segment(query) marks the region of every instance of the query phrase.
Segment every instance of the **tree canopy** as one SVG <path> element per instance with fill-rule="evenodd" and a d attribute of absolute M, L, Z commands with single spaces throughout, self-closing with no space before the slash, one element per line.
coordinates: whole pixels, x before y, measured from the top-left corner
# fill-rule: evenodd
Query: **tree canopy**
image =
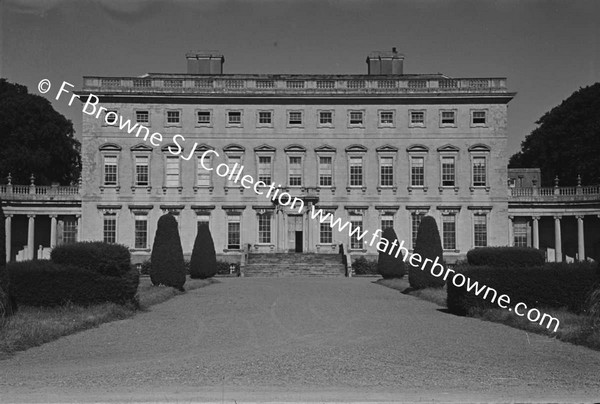
<path fill-rule="evenodd" d="M 521 144 L 521 151 L 512 156 L 509 163 L 510 168 L 540 168 L 542 176 L 542 186 L 553 186 L 555 176 L 559 176 L 560 185 L 572 186 L 577 184 L 577 176 L 580 175 L 583 184 L 593 184 L 600 183 L 600 82 L 575 92 L 560 104 L 545 114 L 535 123 L 540 125 L 529 134 Z"/>
<path fill-rule="evenodd" d="M 80 154 L 80 142 L 74 138 L 74 131 L 72 122 L 56 111 L 47 99 L 37 95 L 28 93 L 27 87 L 14 83 L 10 83 L 5 79 L 0 79 L 0 156 L 0 183 L 5 183 L 10 172 L 13 184 L 29 184 L 31 174 L 35 174 L 35 184 L 48 185 L 54 182 L 67 185 L 78 180 L 80 172 L 81 161 Z"/>

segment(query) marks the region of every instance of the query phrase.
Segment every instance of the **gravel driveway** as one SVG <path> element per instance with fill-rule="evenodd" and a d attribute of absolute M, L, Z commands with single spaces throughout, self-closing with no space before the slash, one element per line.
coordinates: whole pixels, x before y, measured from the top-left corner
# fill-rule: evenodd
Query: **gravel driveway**
<path fill-rule="evenodd" d="M 205 288 L 191 291 L 129 319 L 106 324 L 21 353 L 8 360 L 0 361 L 0 402 L 171 401 L 251 402 L 256 401 L 410 401 L 433 400 L 461 402 L 498 401 L 600 401 L 600 352 L 535 335 L 501 325 L 443 313 L 433 304 L 372 283 L 373 278 L 227 278 Z"/>

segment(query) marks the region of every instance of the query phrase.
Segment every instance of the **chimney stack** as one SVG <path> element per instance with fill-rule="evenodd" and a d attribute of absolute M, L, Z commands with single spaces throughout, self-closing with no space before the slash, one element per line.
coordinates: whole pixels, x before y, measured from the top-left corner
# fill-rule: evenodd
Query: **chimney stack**
<path fill-rule="evenodd" d="M 219 75 L 223 74 L 223 70 L 224 56 L 218 51 L 191 51 L 186 54 L 187 64 L 187 74 L 194 74 Z"/>
<path fill-rule="evenodd" d="M 366 60 L 368 67 L 368 75 L 403 75 L 403 67 L 404 55 L 398 53 L 395 46 L 393 47 L 391 52 L 387 51 L 375 51 L 370 53 Z"/>

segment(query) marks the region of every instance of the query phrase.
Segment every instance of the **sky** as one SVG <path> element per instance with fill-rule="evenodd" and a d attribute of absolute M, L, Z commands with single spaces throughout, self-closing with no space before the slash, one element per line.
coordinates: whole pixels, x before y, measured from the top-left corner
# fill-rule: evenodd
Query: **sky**
<path fill-rule="evenodd" d="M 405 55 L 405 73 L 443 73 L 452 77 L 508 77 L 508 89 L 518 94 L 509 104 L 508 155 L 519 150 L 521 141 L 536 127 L 535 121 L 578 89 L 600 81 L 600 1 L 452 0 L 294 0 L 0 0 L 0 76 L 28 87 L 30 92 L 38 94 L 37 83 L 48 78 L 54 87 L 66 81 L 81 89 L 83 76 L 136 76 L 151 72 L 185 73 L 186 67 L 185 52 L 198 49 L 218 49 L 225 55 L 224 73 L 283 73 L 366 74 L 366 57 L 371 51 L 396 49 Z M 81 136 L 81 106 L 67 106 L 68 98 L 56 100 L 52 89 L 47 95 L 55 109 L 73 121 L 77 135 Z"/>

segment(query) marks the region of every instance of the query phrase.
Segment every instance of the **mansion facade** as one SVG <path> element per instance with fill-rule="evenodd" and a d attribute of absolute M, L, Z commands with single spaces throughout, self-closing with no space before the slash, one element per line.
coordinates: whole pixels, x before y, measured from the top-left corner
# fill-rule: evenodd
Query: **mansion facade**
<path fill-rule="evenodd" d="M 85 77 L 80 96 L 94 94 L 105 109 L 99 117 L 83 113 L 82 178 L 76 192 L 59 192 L 63 187 L 48 187 L 38 195 L 34 181 L 19 192 L 5 184 L 0 190 L 9 218 L 23 212 L 27 217 L 27 236 L 7 239 L 8 257 L 14 260 L 26 240 L 24 258 L 69 239 L 96 240 L 125 244 L 131 249 L 134 263 L 149 258 L 159 216 L 169 211 L 177 217 L 184 254 L 190 255 L 199 224 L 209 224 L 219 259 L 238 262 L 244 253 L 306 252 L 338 253 L 341 245 L 352 256 L 377 254 L 376 247 L 349 234 L 348 228 L 361 228 L 370 232 L 392 226 L 405 247 L 412 249 L 421 216 L 432 215 L 437 221 L 447 262 L 463 258 L 468 250 L 482 246 L 521 244 L 541 246 L 537 219 L 533 239 L 528 203 L 536 203 L 533 191 L 516 192 L 509 184 L 507 146 L 507 105 L 516 94 L 507 90 L 506 78 L 453 78 L 440 74 L 403 74 L 403 56 L 395 52 L 373 52 L 367 58 L 367 75 L 322 75 L 223 74 L 224 57 L 218 53 L 187 53 L 187 74 L 148 74 L 138 77 Z M 301 210 L 279 204 L 221 172 L 237 168 L 260 182 L 303 202 Z M 351 224 L 342 231 L 309 217 L 313 207 Z M 157 146 L 143 132 L 124 130 L 123 120 L 146 127 L 163 141 Z M 582 214 L 596 216 L 598 196 L 590 198 Z M 512 197 L 519 198 L 518 217 L 509 211 Z M 552 218 L 569 211 L 566 204 L 562 212 L 547 211 Z M 46 234 L 35 239 L 36 222 Z M 9 187 L 12 194 L 28 196 L 7 198 Z M 9 223 L 7 234 L 17 228 Z M 35 213 L 49 218 L 35 218 Z"/>

